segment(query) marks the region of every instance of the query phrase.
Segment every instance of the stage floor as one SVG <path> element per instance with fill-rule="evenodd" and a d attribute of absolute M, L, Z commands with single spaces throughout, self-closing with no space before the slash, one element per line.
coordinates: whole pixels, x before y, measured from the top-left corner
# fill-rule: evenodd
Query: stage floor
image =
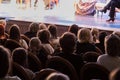
<path fill-rule="evenodd" d="M 39 0 L 38 5 L 37 3 L 37 7 L 35 7 L 33 6 L 34 0 L 32 0 L 32 4 L 30 8 L 30 5 L 27 5 L 25 8 L 25 4 L 20 5 L 16 4 L 15 0 L 11 0 L 11 2 L 9 3 L 1 3 L 0 6 L 0 18 L 5 18 L 7 20 L 16 20 L 23 21 L 38 22 L 49 23 L 65 25 L 69 25 L 76 24 L 80 26 L 81 27 L 88 27 L 90 28 L 95 27 L 99 29 L 108 30 L 120 30 L 120 13 L 117 13 L 116 15 L 116 19 L 114 23 L 110 23 L 106 22 L 106 19 L 110 18 L 108 17 L 108 13 L 104 14 L 103 15 L 102 19 L 101 16 L 94 15 L 95 16 L 85 16 L 75 15 L 74 12 L 75 14 L 74 4 L 76 0 L 58 0 L 60 1 L 58 5 L 53 8 L 54 9 L 46 10 L 44 9 L 44 5 L 43 0 Z M 102 13 L 98 14 L 100 15 Z"/>

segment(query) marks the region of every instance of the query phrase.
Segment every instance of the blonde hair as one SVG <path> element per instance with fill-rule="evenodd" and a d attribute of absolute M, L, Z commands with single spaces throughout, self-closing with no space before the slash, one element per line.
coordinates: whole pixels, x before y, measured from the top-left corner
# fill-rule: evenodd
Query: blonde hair
<path fill-rule="evenodd" d="M 32 32 L 37 32 L 39 29 L 39 24 L 34 22 L 32 22 L 29 26 L 29 31 Z"/>
<path fill-rule="evenodd" d="M 92 35 L 90 30 L 86 28 L 83 28 L 79 30 L 77 35 L 79 43 L 80 42 L 92 42 Z"/>
<path fill-rule="evenodd" d="M 5 28 L 6 24 L 6 20 L 1 19 L 0 21 L 0 25 L 1 23 Z"/>
<path fill-rule="evenodd" d="M 40 23 L 39 26 L 40 31 L 42 29 L 47 29 L 47 27 L 44 23 Z"/>

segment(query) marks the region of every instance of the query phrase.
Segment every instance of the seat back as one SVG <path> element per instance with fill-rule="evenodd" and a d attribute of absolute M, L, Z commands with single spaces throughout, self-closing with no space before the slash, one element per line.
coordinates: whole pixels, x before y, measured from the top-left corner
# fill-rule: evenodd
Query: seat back
<path fill-rule="evenodd" d="M 99 55 L 100 57 L 100 54 L 96 52 L 90 51 L 86 52 L 86 53 L 82 55 L 82 57 L 86 64 L 86 62 L 96 62 L 98 57 Z"/>
<path fill-rule="evenodd" d="M 51 68 L 56 70 L 69 76 L 70 78 L 70 80 L 78 80 L 78 77 L 75 69 L 71 63 L 67 60 L 63 58 L 58 56 L 55 56 L 49 59 L 48 60 L 46 64 L 47 69 L 48 68 Z"/>
<path fill-rule="evenodd" d="M 29 53 L 28 56 L 28 65 L 29 69 L 33 71 L 33 72 L 40 71 L 42 67 L 41 62 L 38 58 L 38 57 L 34 55 L 31 53 Z"/>
<path fill-rule="evenodd" d="M 23 67 L 18 64 L 14 62 L 13 61 L 12 74 L 13 76 L 17 76 L 20 77 L 21 80 L 33 80 L 31 79 L 30 78 L 26 72 Z"/>
<path fill-rule="evenodd" d="M 16 41 L 11 39 L 7 39 L 4 46 L 12 51 L 16 48 L 21 47 L 21 45 Z"/>
<path fill-rule="evenodd" d="M 46 68 L 47 69 L 43 69 L 36 73 L 36 75 L 35 80 L 45 80 L 48 75 L 54 72 L 58 72 L 54 69 Z"/>
<path fill-rule="evenodd" d="M 79 80 L 89 80 L 96 79 L 105 80 L 109 80 L 109 72 L 106 68 L 101 65 L 100 65 L 96 63 L 90 62 L 86 64 L 81 68 L 80 74 L 80 78 L 82 78 Z"/>

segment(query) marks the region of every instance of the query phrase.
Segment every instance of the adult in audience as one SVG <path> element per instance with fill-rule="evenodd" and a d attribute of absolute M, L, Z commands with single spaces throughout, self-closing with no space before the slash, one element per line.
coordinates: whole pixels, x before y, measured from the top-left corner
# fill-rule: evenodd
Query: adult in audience
<path fill-rule="evenodd" d="M 97 62 L 97 63 L 102 65 L 108 69 L 110 71 L 111 71 L 119 67 L 120 67 L 120 63 L 119 65 L 120 61 L 120 56 L 119 58 L 120 52 L 120 48 L 119 50 L 120 46 L 120 38 L 116 35 L 113 34 L 108 36 L 105 38 L 105 53 L 107 54 L 104 54 L 98 57 Z"/>
<path fill-rule="evenodd" d="M 5 35 L 5 28 L 1 23 L 0 25 L 0 44 L 3 45 L 4 45 L 4 44 L 8 37 L 9 36 Z"/>
<path fill-rule="evenodd" d="M 96 28 L 92 28 L 91 31 L 93 37 L 93 41 L 94 43 L 98 43 L 99 30 Z"/>
<path fill-rule="evenodd" d="M 75 54 L 75 50 L 76 46 L 75 48 L 76 44 L 76 37 L 73 33 L 69 32 L 65 32 L 60 38 L 59 42 L 62 50 L 62 52 L 56 54 L 56 56 L 59 56 L 63 58 L 68 60 L 75 68 L 78 74 L 79 74 L 80 70 L 80 69 L 83 65 L 84 64 L 82 58 L 83 57 L 79 57 L 81 56 Z"/>
<path fill-rule="evenodd" d="M 1 19 L 0 21 L 0 25 L 1 23 L 4 27 L 5 29 L 6 25 L 6 20 Z"/>
<path fill-rule="evenodd" d="M 74 33 L 77 37 L 77 35 L 79 29 L 78 25 L 74 24 L 73 24 L 68 28 L 68 32 Z"/>
<path fill-rule="evenodd" d="M 48 25 L 48 29 L 51 35 L 50 39 L 50 43 L 54 49 L 56 51 L 54 52 L 59 52 L 60 50 L 59 37 L 58 39 L 57 32 L 57 26 L 53 24 L 49 24 L 51 25 Z"/>
<path fill-rule="evenodd" d="M 40 23 L 39 26 L 39 30 L 43 29 L 47 29 L 47 28 L 46 24 L 42 23 Z"/>
<path fill-rule="evenodd" d="M 27 42 L 23 39 L 22 39 L 20 35 L 21 35 L 20 30 L 18 25 L 14 24 L 10 27 L 9 32 L 9 39 L 11 39 L 18 42 L 23 48 L 28 49 L 28 47 Z"/>
<path fill-rule="evenodd" d="M 51 56 L 54 52 L 54 48 L 51 46 L 50 41 L 50 37 L 51 35 L 49 31 L 50 30 L 44 29 L 40 30 L 39 30 L 37 34 L 37 37 L 41 40 L 42 44 L 42 45 Z"/>
<path fill-rule="evenodd" d="M 34 74 L 29 68 L 28 70 L 28 64 L 27 66 L 28 62 L 27 58 L 28 54 L 27 51 L 23 48 L 16 48 L 12 53 L 13 62 L 15 62 L 22 66 L 22 68 L 23 66 L 26 72 L 30 77 L 32 80 L 35 76 L 35 72 Z"/>
<path fill-rule="evenodd" d="M 49 75 L 48 76 L 45 80 L 70 80 L 70 78 L 66 75 L 62 73 L 55 72 L 53 73 L 52 73 Z"/>
<path fill-rule="evenodd" d="M 29 51 L 28 52 L 32 54 L 37 56 L 41 62 L 42 63 L 42 67 L 45 67 L 45 64 L 47 60 L 49 53 L 47 53 L 46 49 L 43 48 L 45 47 L 43 47 L 41 42 L 39 38 L 38 37 L 35 37 L 31 38 L 31 39 L 29 43 Z"/>
<path fill-rule="evenodd" d="M 32 22 L 29 26 L 29 30 L 28 28 L 29 32 L 28 30 L 24 35 L 25 35 L 29 38 L 36 37 L 37 32 L 39 29 L 39 23 Z"/>
<path fill-rule="evenodd" d="M 91 31 L 90 30 L 86 28 L 83 28 L 79 30 L 78 33 L 77 37 L 78 39 L 76 49 L 76 53 L 80 55 L 84 54 L 84 53 L 89 51 L 93 51 L 97 52 L 96 46 L 93 44 L 93 40 Z"/>
<path fill-rule="evenodd" d="M 0 73 L 0 80 L 21 80 L 19 77 L 15 76 L 10 76 L 9 72 L 10 73 L 11 73 L 11 69 L 12 65 L 11 67 L 12 61 L 12 59 L 9 51 L 7 50 L 9 49 L 4 48 L 6 47 L 0 46 L 0 70 L 1 68 Z"/>
<path fill-rule="evenodd" d="M 103 31 L 99 33 L 99 38 L 98 36 L 99 42 L 99 43 L 94 44 L 101 50 L 104 55 L 105 53 L 105 48 L 104 43 L 106 35 L 107 37 L 107 32 Z"/>

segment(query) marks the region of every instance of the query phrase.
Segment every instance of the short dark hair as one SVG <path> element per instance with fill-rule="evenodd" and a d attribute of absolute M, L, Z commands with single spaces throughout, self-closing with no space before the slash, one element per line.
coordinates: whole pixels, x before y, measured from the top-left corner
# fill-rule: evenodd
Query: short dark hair
<path fill-rule="evenodd" d="M 12 53 L 13 61 L 21 65 L 22 66 L 26 67 L 27 65 L 27 51 L 23 48 L 16 48 L 15 51 L 14 49 Z"/>
<path fill-rule="evenodd" d="M 74 34 L 70 32 L 65 32 L 60 38 L 59 43 L 60 41 L 60 45 L 63 51 L 67 52 L 70 51 L 68 52 L 73 52 L 75 48 L 76 42 L 76 38 L 75 34 Z"/>
<path fill-rule="evenodd" d="M 51 37 L 49 30 L 45 29 L 41 29 L 43 30 L 39 30 L 37 33 L 37 37 L 41 40 L 42 43 L 49 43 L 50 35 Z"/>
<path fill-rule="evenodd" d="M 78 25 L 74 24 L 73 24 L 69 27 L 68 31 L 75 34 L 77 36 L 78 31 L 79 29 Z"/>
<path fill-rule="evenodd" d="M 50 24 L 49 26 L 48 24 L 48 29 L 52 36 L 56 38 L 57 38 L 57 29 L 56 25 L 52 24 Z"/>

